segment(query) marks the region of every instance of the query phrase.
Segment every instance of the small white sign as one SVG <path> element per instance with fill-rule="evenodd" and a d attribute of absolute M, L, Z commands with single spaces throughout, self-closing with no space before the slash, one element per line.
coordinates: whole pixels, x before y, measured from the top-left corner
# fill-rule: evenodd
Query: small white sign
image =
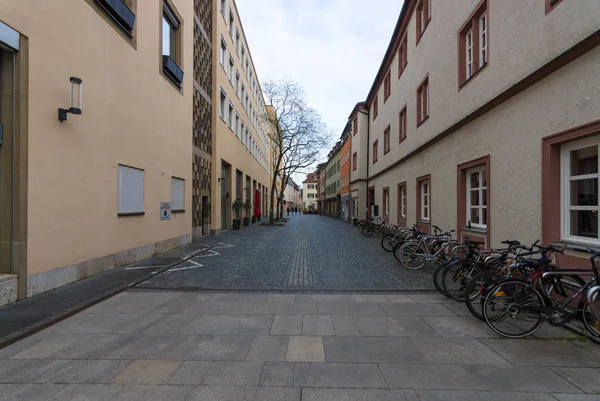
<path fill-rule="evenodd" d="M 160 219 L 161 221 L 166 220 L 171 220 L 171 203 L 169 202 L 161 202 L 160 205 Z"/>

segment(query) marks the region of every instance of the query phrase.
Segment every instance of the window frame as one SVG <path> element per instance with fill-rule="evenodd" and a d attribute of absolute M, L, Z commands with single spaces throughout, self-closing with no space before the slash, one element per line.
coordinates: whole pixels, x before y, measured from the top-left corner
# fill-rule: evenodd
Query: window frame
<path fill-rule="evenodd" d="M 388 71 L 384 79 L 384 104 L 385 104 L 391 95 L 391 69 L 388 69 Z"/>
<path fill-rule="evenodd" d="M 575 180 L 596 179 L 596 183 L 600 177 L 600 163 L 598 166 L 596 173 L 574 176 L 570 175 L 571 168 L 570 163 L 570 152 L 589 147 L 596 146 L 598 154 L 598 163 L 600 162 L 600 135 L 595 135 L 590 137 L 562 144 L 560 150 L 560 169 L 561 173 L 560 188 L 560 200 L 561 220 L 560 231 L 561 241 L 578 244 L 598 247 L 600 244 L 600 217 L 597 223 L 598 238 L 583 237 L 570 234 L 570 224 L 571 222 L 570 211 L 596 211 L 597 217 L 600 212 L 600 202 L 598 196 L 596 200 L 597 206 L 575 206 L 571 205 L 570 196 L 570 183 Z"/>
<path fill-rule="evenodd" d="M 398 52 L 398 78 L 399 80 L 408 64 L 408 52 L 407 37 L 408 37 L 407 33 L 405 33 L 403 38 L 401 41 Z"/>
<path fill-rule="evenodd" d="M 220 58 L 220 63 L 223 69 L 225 70 L 225 65 L 227 61 L 227 44 L 223 36 L 221 34 Z"/>
<path fill-rule="evenodd" d="M 398 209 L 397 214 L 398 218 L 397 219 L 399 225 L 406 226 L 407 216 L 408 211 L 407 192 L 407 182 L 403 182 L 398 184 L 398 196 L 397 205 Z"/>
<path fill-rule="evenodd" d="M 373 158 L 373 164 L 375 164 L 378 160 L 378 140 L 375 140 L 372 146 Z"/>
<path fill-rule="evenodd" d="M 465 226 L 468 226 L 468 222 L 471 221 L 471 227 L 477 229 L 487 231 L 487 225 L 488 221 L 487 214 L 487 202 L 488 180 L 487 182 L 488 173 L 486 165 L 479 165 L 466 170 L 466 191 L 465 195 L 466 205 L 466 221 L 464 222 Z M 473 189 L 470 178 L 473 173 L 478 173 L 480 186 Z M 480 222 L 474 223 L 471 219 L 471 212 L 473 208 L 477 208 L 479 211 Z M 474 207 L 471 203 L 471 194 L 473 191 L 477 191 L 480 205 Z M 486 209 L 486 215 L 485 224 L 480 223 L 483 217 L 483 210 Z M 482 185 L 484 181 L 483 178 L 485 178 L 485 186 Z M 486 196 L 483 196 L 483 191 L 485 191 Z M 481 204 L 485 201 L 485 205 Z"/>
<path fill-rule="evenodd" d="M 353 135 L 356 135 L 358 132 L 358 119 L 356 115 L 353 120 Z"/>
<path fill-rule="evenodd" d="M 240 138 L 240 134 L 239 132 L 241 119 L 239 114 L 236 110 L 235 117 L 235 131 L 236 137 Z"/>
<path fill-rule="evenodd" d="M 431 174 L 427 174 L 416 179 L 416 207 L 417 223 L 420 229 L 426 232 L 431 232 L 432 216 L 432 184 Z M 426 208 L 424 204 L 423 184 L 427 184 L 428 192 L 428 204 Z M 427 207 L 427 219 L 423 218 L 423 214 Z"/>
<path fill-rule="evenodd" d="M 145 207 L 144 203 L 145 197 L 145 170 L 135 167 L 127 165 L 122 164 L 118 164 L 117 174 L 118 176 L 117 212 L 119 217 L 132 216 L 139 216 L 145 214 Z M 124 208 L 122 196 L 123 192 L 122 188 L 126 188 L 131 189 L 133 185 L 125 185 L 123 182 L 123 177 L 124 177 L 122 173 L 129 170 L 134 170 L 141 173 L 141 205 L 139 205 L 139 210 L 125 210 Z"/>
<path fill-rule="evenodd" d="M 185 208 L 185 179 L 178 177 L 172 176 L 171 179 L 171 214 L 185 213 L 186 209 Z M 174 198 L 175 198 L 174 194 L 175 188 L 173 184 L 180 181 L 182 184 L 182 189 L 183 191 L 181 195 L 181 201 L 182 203 L 180 207 L 176 207 L 180 205 L 175 205 Z"/>
<path fill-rule="evenodd" d="M 490 31 L 489 20 L 489 0 L 481 0 L 458 31 L 458 82 L 459 90 L 472 80 L 483 70 L 487 67 L 490 62 L 490 42 L 489 35 Z M 468 40 L 470 36 L 471 40 L 471 61 L 469 57 Z M 485 33 L 481 29 L 481 23 L 484 18 L 485 22 Z M 485 39 L 485 46 L 482 46 L 482 39 Z M 469 73 L 469 61 L 471 64 L 471 70 Z M 485 53 L 485 63 L 482 59 Z"/>
<path fill-rule="evenodd" d="M 561 4 L 563 0 L 545 0 L 545 14 L 547 15 L 552 11 L 560 4 Z"/>
<path fill-rule="evenodd" d="M 430 222 L 431 218 L 430 209 L 430 204 L 431 200 L 430 193 L 430 180 L 422 180 L 419 185 L 420 191 L 420 198 L 421 204 L 419 216 L 421 221 L 426 222 Z M 427 199 L 427 202 L 424 200 Z"/>
<path fill-rule="evenodd" d="M 234 31 L 233 29 L 235 26 L 235 17 L 232 9 L 230 6 L 229 11 L 229 35 L 233 42 L 234 38 L 233 35 Z"/>
<path fill-rule="evenodd" d="M 228 74 L 228 78 L 231 85 L 234 86 L 234 75 L 235 63 L 233 57 L 229 56 L 229 61 L 228 65 L 229 67 Z"/>
<path fill-rule="evenodd" d="M 227 114 L 226 116 L 227 110 L 227 97 L 226 93 L 223 88 L 220 88 L 220 116 L 221 120 L 227 124 L 226 120 Z"/>
<path fill-rule="evenodd" d="M 162 0 L 162 4 L 161 11 L 159 15 L 160 21 L 159 25 L 160 39 L 160 50 L 159 54 L 160 60 L 160 73 L 181 93 L 183 93 L 183 83 L 184 73 L 181 67 L 183 64 L 183 30 L 182 32 L 183 19 L 177 10 L 171 2 L 167 0 Z M 166 23 L 169 27 L 169 54 L 165 54 L 164 43 L 164 26 Z"/>
<path fill-rule="evenodd" d="M 389 223 L 390 201 L 390 194 L 389 187 L 386 187 L 382 189 L 382 200 L 383 206 L 382 210 L 385 223 Z"/>
<path fill-rule="evenodd" d="M 429 77 L 428 73 L 417 89 L 417 128 L 428 119 L 430 115 L 430 96 Z M 426 114 L 423 114 L 423 105 L 425 105 Z"/>
<path fill-rule="evenodd" d="M 389 126 L 384 130 L 384 155 L 390 152 L 390 147 L 391 149 L 390 143 L 390 139 L 391 125 L 387 125 Z"/>
<path fill-rule="evenodd" d="M 378 115 L 378 94 L 376 94 L 374 98 L 373 105 L 373 120 L 374 122 Z"/>
<path fill-rule="evenodd" d="M 420 0 L 416 7 L 416 44 L 418 45 L 431 20 L 431 0 Z"/>
<path fill-rule="evenodd" d="M 233 118 L 235 110 L 234 107 L 233 103 L 230 101 L 228 101 L 228 122 L 227 120 L 228 126 L 231 129 L 232 133 L 234 129 L 233 126 L 234 119 Z"/>
<path fill-rule="evenodd" d="M 407 105 L 406 103 L 399 113 L 399 143 L 403 142 L 407 137 Z"/>
<path fill-rule="evenodd" d="M 353 171 L 357 170 L 357 152 L 354 152 L 353 155 L 352 161 L 353 169 L 352 169 Z"/>

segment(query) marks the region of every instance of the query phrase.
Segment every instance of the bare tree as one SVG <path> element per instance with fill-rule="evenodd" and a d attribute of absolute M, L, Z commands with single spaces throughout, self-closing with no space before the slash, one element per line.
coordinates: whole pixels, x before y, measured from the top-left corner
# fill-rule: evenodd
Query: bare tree
<path fill-rule="evenodd" d="M 307 103 L 304 92 L 297 83 L 289 81 L 275 81 L 269 80 L 262 84 L 263 94 L 268 105 L 266 115 L 264 116 L 270 128 L 269 135 L 272 144 L 274 157 L 271 162 L 273 163 L 269 215 L 269 221 L 272 225 L 275 218 L 273 209 L 277 200 L 278 219 L 282 217 L 284 191 L 292 174 L 303 172 L 317 161 L 321 150 L 329 145 L 331 136 L 317 111 L 310 107 Z M 280 178 L 282 182 L 280 190 L 277 189 L 277 182 Z"/>

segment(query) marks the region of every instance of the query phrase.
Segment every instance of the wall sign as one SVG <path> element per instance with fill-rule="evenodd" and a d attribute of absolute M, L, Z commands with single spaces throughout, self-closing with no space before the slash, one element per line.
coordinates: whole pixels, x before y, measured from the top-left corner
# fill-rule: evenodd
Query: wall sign
<path fill-rule="evenodd" d="M 160 219 L 161 221 L 166 220 L 171 220 L 171 203 L 169 202 L 161 202 L 160 205 Z"/>

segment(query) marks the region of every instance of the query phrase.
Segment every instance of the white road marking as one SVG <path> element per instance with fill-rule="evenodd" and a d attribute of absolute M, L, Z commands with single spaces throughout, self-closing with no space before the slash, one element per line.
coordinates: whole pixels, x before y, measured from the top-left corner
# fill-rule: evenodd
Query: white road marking
<path fill-rule="evenodd" d="M 203 265 L 196 265 L 192 266 L 184 267 L 180 268 L 176 268 L 168 271 L 170 272 L 174 272 L 181 271 L 198 268 L 199 267 L 203 267 Z"/>
<path fill-rule="evenodd" d="M 224 243 L 219 243 L 218 245 L 212 248 L 213 249 L 223 249 L 235 247 L 235 245 Z"/>
<path fill-rule="evenodd" d="M 126 270 L 139 270 L 146 269 L 159 268 L 164 266 L 141 266 L 139 267 L 134 267 L 126 268 Z"/>
<path fill-rule="evenodd" d="M 220 254 L 212 250 L 208 250 L 209 253 L 204 253 L 195 257 L 196 258 L 201 258 L 208 257 L 219 256 Z"/>

